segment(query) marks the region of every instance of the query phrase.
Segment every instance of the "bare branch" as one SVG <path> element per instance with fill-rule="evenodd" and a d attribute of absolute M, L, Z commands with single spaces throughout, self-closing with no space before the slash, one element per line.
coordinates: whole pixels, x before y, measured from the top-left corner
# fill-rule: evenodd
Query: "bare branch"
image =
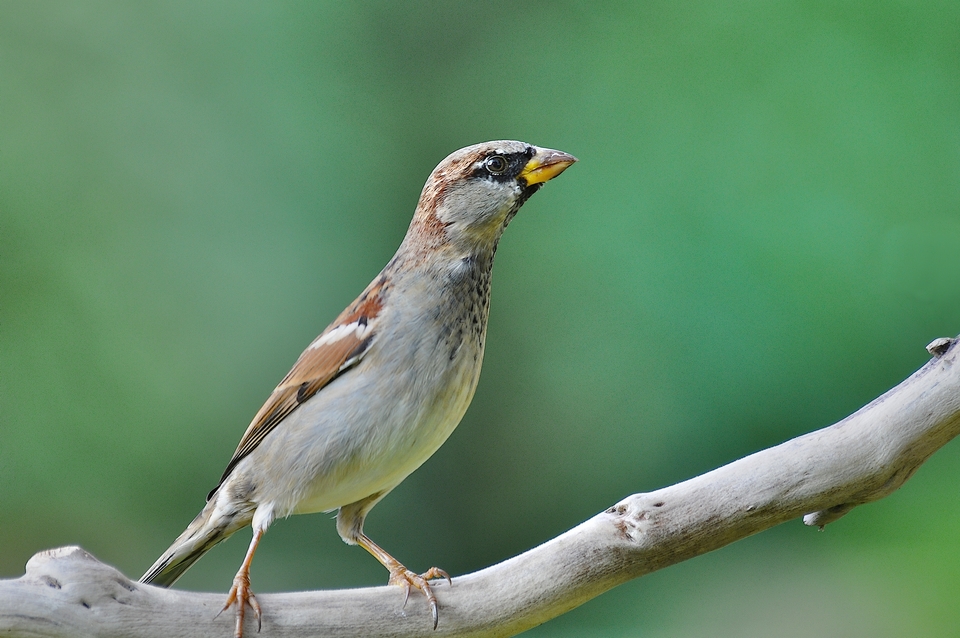
<path fill-rule="evenodd" d="M 439 629 L 433 632 L 428 607 L 413 600 L 404 608 L 402 591 L 396 587 L 258 595 L 263 609 L 263 635 L 270 638 L 316 636 L 510 636 L 570 610 L 620 583 L 712 550 L 801 515 L 808 525 L 825 526 L 859 505 L 887 496 L 903 484 L 926 459 L 960 432 L 960 370 L 956 340 L 937 340 L 927 347 L 935 358 L 898 386 L 839 423 L 757 453 L 680 484 L 628 498 L 542 546 L 482 571 L 455 578 L 453 588 L 439 583 L 435 589 L 442 607 Z M 215 617 L 224 595 L 181 592 L 136 584 L 75 546 L 39 553 L 28 562 L 24 577 L 0 582 L 0 634 L 18 636 L 181 637 L 230 635 L 233 615 Z"/>

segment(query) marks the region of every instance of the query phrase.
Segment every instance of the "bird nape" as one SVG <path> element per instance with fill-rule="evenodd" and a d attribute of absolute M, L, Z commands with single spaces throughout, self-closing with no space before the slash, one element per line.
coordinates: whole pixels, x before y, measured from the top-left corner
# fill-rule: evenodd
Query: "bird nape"
<path fill-rule="evenodd" d="M 389 583 L 423 592 L 429 604 L 434 629 L 438 622 L 438 602 L 429 580 L 451 577 L 434 566 L 421 575 L 406 568 L 363 533 L 363 521 L 374 505 L 438 450 L 462 418 L 474 394 L 481 368 L 489 305 L 491 273 L 498 240 L 507 225 L 530 195 L 577 160 L 572 155 L 515 141 L 493 141 L 463 148 L 446 157 L 428 177 L 408 230 L 395 256 L 365 290 L 308 346 L 248 426 L 217 487 L 210 493 L 206 506 L 142 578 L 140 582 L 169 587 L 210 548 L 249 524 L 254 535 L 221 612 L 236 604 L 235 637 L 242 637 L 246 607 L 251 607 L 260 624 L 261 609 L 250 587 L 249 570 L 257 546 L 272 520 L 292 514 L 338 510 L 336 528 L 345 543 L 362 546 L 389 570 Z"/>

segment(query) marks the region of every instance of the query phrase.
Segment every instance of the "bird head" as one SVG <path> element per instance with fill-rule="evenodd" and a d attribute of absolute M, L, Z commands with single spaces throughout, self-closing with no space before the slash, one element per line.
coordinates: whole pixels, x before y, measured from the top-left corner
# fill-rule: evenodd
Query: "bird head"
<path fill-rule="evenodd" d="M 560 151 L 536 147 L 519 141 L 494 141 L 474 145 L 456 151 L 443 160 L 433 171 L 424 186 L 411 229 L 434 236 L 441 241 L 469 251 L 486 249 L 494 250 L 503 230 L 525 201 L 545 183 L 577 161 L 575 157 Z"/>

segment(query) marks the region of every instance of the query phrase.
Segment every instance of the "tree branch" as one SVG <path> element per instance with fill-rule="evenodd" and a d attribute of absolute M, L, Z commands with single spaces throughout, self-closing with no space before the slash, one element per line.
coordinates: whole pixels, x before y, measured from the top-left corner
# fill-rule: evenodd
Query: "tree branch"
<path fill-rule="evenodd" d="M 629 497 L 560 536 L 528 552 L 481 571 L 456 577 L 453 586 L 434 586 L 442 607 L 439 629 L 433 631 L 427 606 L 414 598 L 404 608 L 402 591 L 395 587 L 258 595 L 263 609 L 262 635 L 272 638 L 314 636 L 509 636 L 547 621 L 624 582 L 715 549 L 801 515 L 807 525 L 824 526 L 861 504 L 885 497 L 903 484 L 926 459 L 960 432 L 960 370 L 956 340 L 940 339 L 927 346 L 934 358 L 904 382 L 839 423 L 757 453 L 677 485 Z M 199 594 L 136 584 L 75 546 L 38 553 L 28 563 L 24 577 L 0 582 L 0 634 L 17 636 L 180 637 L 231 635 L 233 613 L 214 616 L 224 602 L 223 594 Z"/>

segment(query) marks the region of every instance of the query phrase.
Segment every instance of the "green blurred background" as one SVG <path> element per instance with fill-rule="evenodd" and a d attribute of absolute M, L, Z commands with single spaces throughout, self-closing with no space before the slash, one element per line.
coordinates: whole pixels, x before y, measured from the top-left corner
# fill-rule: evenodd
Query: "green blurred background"
<path fill-rule="evenodd" d="M 473 406 L 449 443 L 372 512 L 366 531 L 413 569 L 439 565 L 456 575 L 490 565 L 545 541 L 631 493 L 662 487 L 840 419 L 902 380 L 927 360 L 926 342 L 960 332 L 957 240 L 960 228 L 960 3 L 870 2 L 392 3 L 5 3 L 0 6 L 0 512 L 0 577 L 16 577 L 37 550 L 74 543 L 137 578 L 200 509 L 254 412 L 304 347 L 383 266 L 402 238 L 426 175 L 448 152 L 479 140 L 514 138 L 571 152 L 582 161 L 532 199 L 505 234 L 497 263 L 485 369 Z M 960 588 L 960 449 L 952 443 L 891 498 L 858 509 L 820 534 L 796 521 L 703 557 L 629 583 L 528 634 L 534 636 L 943 636 L 956 631 Z M 275 523 L 258 553 L 252 576 L 257 592 L 381 585 L 387 573 L 363 551 L 342 545 L 327 514 Z M 250 537 L 246 530 L 209 554 L 180 582 L 183 588 L 226 591 Z"/>

